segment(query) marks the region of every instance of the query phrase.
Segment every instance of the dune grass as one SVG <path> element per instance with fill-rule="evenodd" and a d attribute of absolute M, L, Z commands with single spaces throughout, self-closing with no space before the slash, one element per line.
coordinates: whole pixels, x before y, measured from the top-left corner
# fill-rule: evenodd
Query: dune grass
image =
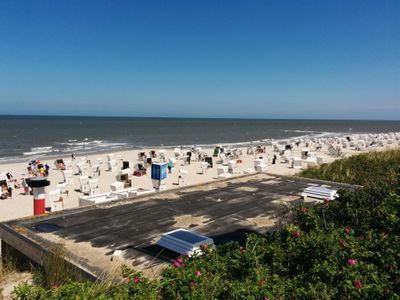
<path fill-rule="evenodd" d="M 6 255 L 0 259 L 0 284 L 4 281 L 7 276 L 8 275 L 12 273 L 17 271 L 16 265 L 14 261 L 10 256 Z"/>
<path fill-rule="evenodd" d="M 365 186 L 379 182 L 385 182 L 390 183 L 395 180 L 400 168 L 400 149 L 393 149 L 380 152 L 372 152 L 364 153 L 335 161 L 329 164 L 324 164 L 320 166 L 309 168 L 301 172 L 299 176 L 318 179 L 345 183 L 361 185 Z"/>

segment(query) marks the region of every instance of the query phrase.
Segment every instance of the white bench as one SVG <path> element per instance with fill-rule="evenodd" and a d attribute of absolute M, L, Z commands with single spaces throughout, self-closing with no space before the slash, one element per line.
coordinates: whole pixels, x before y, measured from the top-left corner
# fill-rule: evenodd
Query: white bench
<path fill-rule="evenodd" d="M 306 200 L 308 196 L 309 197 L 325 200 L 333 200 L 338 197 L 337 190 L 334 190 L 319 186 L 310 186 L 312 187 L 308 187 L 303 191 L 302 195 Z"/>
<path fill-rule="evenodd" d="M 98 194 L 90 196 L 80 196 L 79 199 L 79 205 L 82 206 L 97 204 L 107 202 L 118 200 L 118 197 L 109 193 L 101 193 L 103 194 Z"/>

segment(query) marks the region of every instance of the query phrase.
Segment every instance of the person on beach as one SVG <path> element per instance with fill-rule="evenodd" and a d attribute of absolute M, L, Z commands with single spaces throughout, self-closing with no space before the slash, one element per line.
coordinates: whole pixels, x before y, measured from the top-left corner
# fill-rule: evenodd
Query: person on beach
<path fill-rule="evenodd" d="M 39 175 L 44 177 L 45 175 L 45 171 L 46 173 L 44 166 L 42 165 L 40 166 L 39 167 Z"/>
<path fill-rule="evenodd" d="M 1 194 L 0 198 L 3 199 L 7 199 L 9 196 L 11 199 L 12 195 L 12 189 L 11 187 L 7 187 L 7 184 L 3 184 L 1 188 Z"/>
<path fill-rule="evenodd" d="M 49 174 L 50 166 L 46 163 L 44 167 L 45 167 L 45 176 L 47 177 Z"/>
<path fill-rule="evenodd" d="M 170 173 L 171 175 L 173 164 L 173 162 L 170 160 L 167 165 L 169 175 Z"/>
<path fill-rule="evenodd" d="M 75 160 L 75 155 L 74 151 L 71 155 L 71 159 L 74 160 Z"/>
<path fill-rule="evenodd" d="M 32 163 L 29 163 L 27 168 L 28 174 L 32 174 Z"/>
<path fill-rule="evenodd" d="M 14 184 L 14 188 L 17 189 L 21 188 L 20 182 L 19 184 L 16 178 L 14 181 L 13 179 Z"/>

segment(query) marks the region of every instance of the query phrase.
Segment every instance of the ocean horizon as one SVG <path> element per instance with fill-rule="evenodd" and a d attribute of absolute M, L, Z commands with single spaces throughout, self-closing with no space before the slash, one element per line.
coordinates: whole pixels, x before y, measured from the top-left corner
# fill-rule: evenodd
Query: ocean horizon
<path fill-rule="evenodd" d="M 206 146 L 221 144 L 245 144 L 277 140 L 288 140 L 303 137 L 314 137 L 339 135 L 353 133 L 372 133 L 395 132 L 400 131 L 400 120 L 342 120 L 320 119 L 265 119 L 225 118 L 153 117 L 96 116 L 16 115 L 0 115 L 0 124 L 3 129 L 0 133 L 0 162 L 29 159 L 36 156 L 45 157 L 64 156 L 73 152 L 78 153 L 92 153 L 153 147 Z"/>

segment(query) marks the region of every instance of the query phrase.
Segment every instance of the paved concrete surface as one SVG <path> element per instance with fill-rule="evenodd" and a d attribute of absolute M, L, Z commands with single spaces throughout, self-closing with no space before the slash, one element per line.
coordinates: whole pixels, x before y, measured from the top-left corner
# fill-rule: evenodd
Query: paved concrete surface
<path fill-rule="evenodd" d="M 257 174 L 224 181 L 221 181 L 174 191 L 158 193 L 136 200 L 101 205 L 88 208 L 76 209 L 38 219 L 32 219 L 8 222 L 10 226 L 24 226 L 27 230 L 26 236 L 45 246 L 56 238 L 58 242 L 62 242 L 67 250 L 84 259 L 88 265 L 98 267 L 108 271 L 112 263 L 110 259 L 113 252 L 118 249 L 123 250 L 123 260 L 141 271 L 173 260 L 177 255 L 155 245 L 161 234 L 180 227 L 188 228 L 196 232 L 213 238 L 216 244 L 226 243 L 232 240 L 243 243 L 245 239 L 245 234 L 251 232 L 263 233 L 267 230 L 274 229 L 278 204 L 283 203 L 290 204 L 300 199 L 300 193 L 308 186 L 322 183 L 292 177 L 276 176 L 265 174 Z M 56 225 L 60 228 L 50 234 L 41 234 L 36 229 L 38 224 L 45 222 Z M 181 216 L 185 216 L 184 223 L 177 222 Z M 102 248 L 102 252 L 94 251 Z M 337 188 L 333 183 L 332 187 Z"/>

